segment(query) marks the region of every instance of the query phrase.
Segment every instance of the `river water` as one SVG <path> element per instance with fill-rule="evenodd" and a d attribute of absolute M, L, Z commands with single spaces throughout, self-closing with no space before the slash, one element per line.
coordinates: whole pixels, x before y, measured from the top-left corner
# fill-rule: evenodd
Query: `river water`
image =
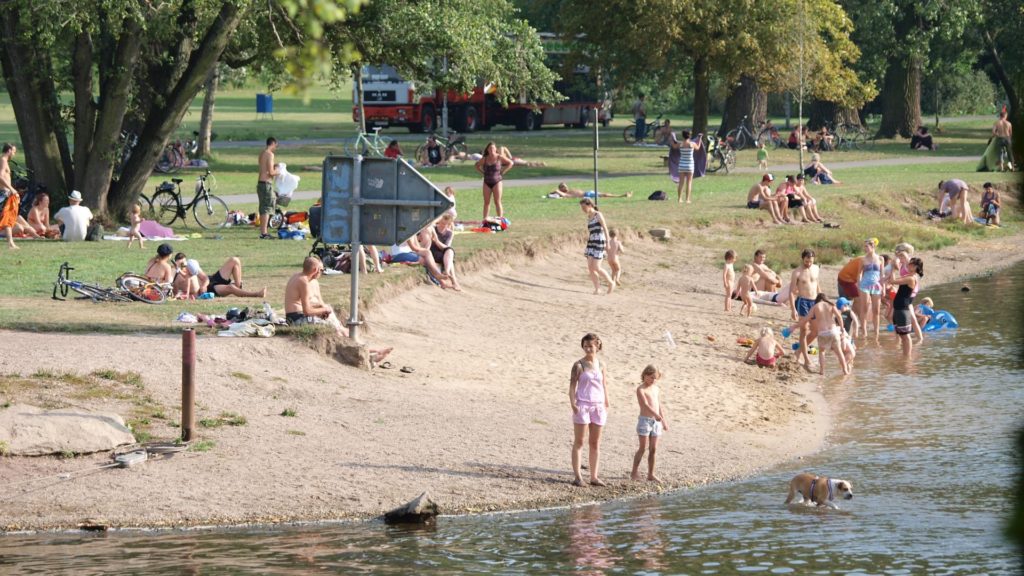
<path fill-rule="evenodd" d="M 853 377 L 828 379 L 824 392 L 837 413 L 827 449 L 799 462 L 790 462 L 753 479 L 650 498 L 570 509 L 471 517 L 441 518 L 435 530 L 402 530 L 369 523 L 235 530 L 0 536 L 0 574 L 142 573 L 191 574 L 429 573 L 532 574 L 1016 574 L 1020 563 L 1003 535 L 1015 473 L 1011 438 L 1024 421 L 1024 396 L 1018 352 L 1022 336 L 1024 265 L 993 276 L 972 281 L 969 293 L 952 284 L 923 292 L 960 321 L 960 330 L 930 333 L 909 364 L 901 358 L 894 335 L 884 333 L 879 346 L 863 345 Z M 856 497 L 837 511 L 783 505 L 788 479 L 803 469 L 852 481 Z"/>

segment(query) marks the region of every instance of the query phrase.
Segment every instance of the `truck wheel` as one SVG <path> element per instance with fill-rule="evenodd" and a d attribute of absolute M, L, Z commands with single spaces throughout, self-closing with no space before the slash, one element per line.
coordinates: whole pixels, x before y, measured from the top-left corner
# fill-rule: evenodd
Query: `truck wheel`
<path fill-rule="evenodd" d="M 542 123 L 542 118 L 540 114 L 535 113 L 531 111 L 526 111 L 526 120 L 527 126 L 526 130 L 540 130 Z"/>
<path fill-rule="evenodd" d="M 434 132 L 436 125 L 436 119 L 434 107 L 428 104 L 423 107 L 421 121 L 417 124 L 410 124 L 408 128 L 411 133 L 425 133 Z"/>
<path fill-rule="evenodd" d="M 515 126 L 516 130 L 523 131 L 527 131 L 531 129 L 531 119 L 532 113 L 528 110 L 522 110 L 516 117 L 515 122 Z"/>
<path fill-rule="evenodd" d="M 583 108 L 580 112 L 580 121 L 572 126 L 578 128 L 586 128 L 589 123 L 590 119 L 590 114 L 591 110 L 588 108 Z"/>
<path fill-rule="evenodd" d="M 474 106 L 467 106 L 462 110 L 463 118 L 463 128 L 461 131 L 465 133 L 470 133 L 475 132 L 478 128 L 478 120 L 477 111 Z"/>

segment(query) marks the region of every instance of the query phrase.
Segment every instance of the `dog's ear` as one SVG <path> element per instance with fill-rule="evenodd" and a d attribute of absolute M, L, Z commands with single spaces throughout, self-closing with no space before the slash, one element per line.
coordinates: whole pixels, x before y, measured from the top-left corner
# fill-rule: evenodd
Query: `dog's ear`
<path fill-rule="evenodd" d="M 850 490 L 850 488 L 849 484 L 845 481 L 841 481 L 837 484 L 837 488 L 841 490 Z"/>

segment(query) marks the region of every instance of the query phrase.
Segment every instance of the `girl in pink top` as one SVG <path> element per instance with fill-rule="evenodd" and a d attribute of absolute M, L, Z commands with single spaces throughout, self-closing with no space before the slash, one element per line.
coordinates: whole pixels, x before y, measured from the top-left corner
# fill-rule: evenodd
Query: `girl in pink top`
<path fill-rule="evenodd" d="M 607 395 L 605 391 L 606 373 L 597 356 L 602 347 L 601 339 L 595 334 L 589 333 L 582 338 L 581 345 L 585 353 L 584 357 L 573 364 L 569 388 L 570 404 L 573 412 L 574 432 L 574 440 L 572 454 L 572 464 L 575 477 L 573 483 L 576 487 L 584 485 L 581 473 L 581 455 L 584 437 L 589 429 L 589 458 L 590 484 L 596 486 L 606 486 L 599 478 L 599 447 L 602 428 L 606 421 L 609 404 Z"/>

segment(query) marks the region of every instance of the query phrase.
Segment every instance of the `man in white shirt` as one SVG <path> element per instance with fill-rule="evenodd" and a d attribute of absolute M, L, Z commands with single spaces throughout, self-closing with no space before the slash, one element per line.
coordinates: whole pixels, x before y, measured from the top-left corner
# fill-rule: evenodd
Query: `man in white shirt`
<path fill-rule="evenodd" d="M 63 226 L 63 232 L 62 239 L 65 241 L 84 241 L 86 237 L 93 215 L 87 207 L 81 206 L 82 196 L 79 191 L 73 190 L 69 195 L 69 201 L 70 205 L 59 210 L 54 216 L 54 220 L 59 221 Z"/>

